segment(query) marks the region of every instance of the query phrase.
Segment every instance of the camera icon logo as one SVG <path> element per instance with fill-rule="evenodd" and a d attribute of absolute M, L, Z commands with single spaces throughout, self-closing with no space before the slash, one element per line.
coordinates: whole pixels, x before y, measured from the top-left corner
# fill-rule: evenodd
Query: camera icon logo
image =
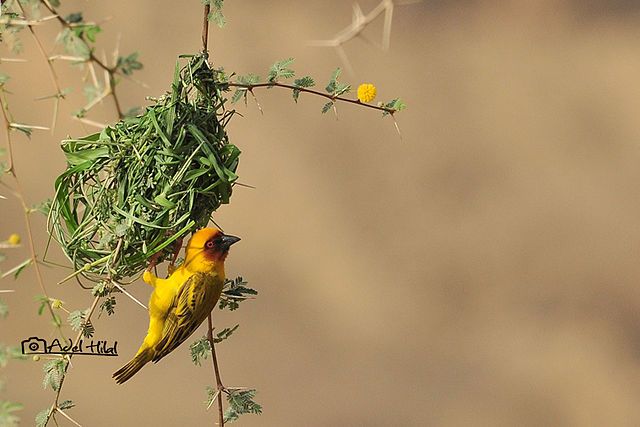
<path fill-rule="evenodd" d="M 45 354 L 47 351 L 47 342 L 43 339 L 36 337 L 31 337 L 22 341 L 21 340 L 22 352 L 24 354 Z"/>

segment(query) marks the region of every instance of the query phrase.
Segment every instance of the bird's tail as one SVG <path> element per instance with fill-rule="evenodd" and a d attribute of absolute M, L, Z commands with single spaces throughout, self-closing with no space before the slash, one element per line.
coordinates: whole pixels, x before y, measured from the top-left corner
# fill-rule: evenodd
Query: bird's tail
<path fill-rule="evenodd" d="M 118 384 L 122 384 L 128 380 L 134 375 L 147 363 L 152 360 L 153 356 L 153 350 L 150 348 L 146 348 L 138 353 L 134 358 L 120 369 L 113 374 L 113 376 Z"/>

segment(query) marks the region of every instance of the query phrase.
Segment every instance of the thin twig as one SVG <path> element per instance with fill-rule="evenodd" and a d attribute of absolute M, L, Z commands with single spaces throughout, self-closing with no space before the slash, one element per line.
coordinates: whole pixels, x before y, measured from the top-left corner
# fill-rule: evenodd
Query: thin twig
<path fill-rule="evenodd" d="M 23 63 L 27 62 L 27 60 L 20 58 L 12 58 L 0 57 L 0 63 L 6 62 L 15 63 Z"/>
<path fill-rule="evenodd" d="M 124 114 L 119 100 L 118 95 L 115 89 L 116 83 L 114 73 L 109 71 L 105 70 L 105 79 L 108 83 L 108 89 L 114 101 L 114 103 L 119 119 L 124 118 Z M 105 60 L 106 62 L 106 57 Z"/>
<path fill-rule="evenodd" d="M 136 303 L 146 310 L 148 309 L 145 305 L 136 298 L 117 282 L 112 280 L 111 283 L 122 292 Z"/>
<path fill-rule="evenodd" d="M 53 115 L 52 120 L 51 132 L 54 132 L 57 119 L 60 99 L 64 99 L 64 94 L 60 86 L 59 79 L 51 61 L 35 31 L 32 25 L 28 25 L 29 30 L 41 55 L 47 63 L 50 77 L 56 90 Z M 21 10 L 23 15 L 27 16 L 24 8 L 20 2 L 16 2 Z"/>
<path fill-rule="evenodd" d="M 224 426 L 224 417 L 222 397 L 222 392 L 226 390 L 221 380 L 215 348 L 215 344 L 213 336 L 213 332 L 212 313 L 210 313 L 208 317 L 208 332 L 207 336 L 211 349 L 213 366 L 216 383 L 217 394 L 216 396 L 218 403 L 218 425 L 222 427 Z"/>
<path fill-rule="evenodd" d="M 98 122 L 88 119 L 81 117 L 75 117 L 73 118 L 77 120 L 84 124 L 90 125 L 100 129 L 104 129 L 107 125 L 103 123 Z"/>
<path fill-rule="evenodd" d="M 61 409 L 58 407 L 56 407 L 55 410 L 70 421 L 70 422 L 79 427 L 82 427 L 79 423 L 72 418 Z"/>
<path fill-rule="evenodd" d="M 210 3 L 209 5 L 208 3 L 204 5 L 204 11 L 202 35 L 202 39 L 203 51 L 205 54 L 208 53 L 208 39 L 209 25 Z"/>
<path fill-rule="evenodd" d="M 51 15 L 41 18 L 32 20 L 24 19 L 20 19 L 4 18 L 0 19 L 0 25 L 13 26 L 33 26 L 38 25 L 50 20 L 58 18 L 55 15 Z"/>
<path fill-rule="evenodd" d="M 55 54 L 54 55 L 50 55 L 48 59 L 51 61 L 58 60 L 64 60 L 72 62 L 81 63 L 86 62 L 86 59 L 83 57 L 67 55 Z"/>
<path fill-rule="evenodd" d="M 115 90 L 115 83 L 114 74 L 112 73 L 111 72 L 109 81 L 110 87 L 110 92 L 114 101 L 115 106 L 118 116 L 119 119 L 121 119 L 125 116 L 121 107 L 121 105 L 116 91 Z"/>
<path fill-rule="evenodd" d="M 59 15 L 57 11 L 51 4 L 48 0 L 41 0 L 42 4 L 53 14 L 63 27 L 70 29 L 73 29 L 74 26 Z M 95 63 L 102 68 L 106 70 L 112 72 L 116 72 L 115 67 L 110 67 L 103 62 L 92 52 L 91 52 L 89 56 L 89 60 Z M 86 43 L 86 42 L 82 36 L 82 41 Z"/>
<path fill-rule="evenodd" d="M 235 87 L 244 88 L 251 92 L 253 88 L 268 87 L 280 87 L 299 91 L 309 93 L 326 98 L 332 101 L 338 101 L 350 103 L 385 112 L 389 114 L 394 114 L 396 110 L 387 107 L 363 103 L 356 99 L 347 98 L 326 93 L 303 87 L 277 82 L 272 82 L 251 84 L 247 84 L 236 82 L 229 82 L 228 87 Z"/>
<path fill-rule="evenodd" d="M 261 114 L 264 115 L 264 112 L 261 106 L 261 105 L 258 100 L 252 89 L 247 90 L 249 91 L 253 98 Z"/>

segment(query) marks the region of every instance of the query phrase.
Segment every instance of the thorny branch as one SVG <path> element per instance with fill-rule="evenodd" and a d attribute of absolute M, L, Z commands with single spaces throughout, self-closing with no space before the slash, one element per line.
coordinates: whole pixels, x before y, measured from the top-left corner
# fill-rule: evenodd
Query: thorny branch
<path fill-rule="evenodd" d="M 260 83 L 252 84 L 247 84 L 235 82 L 229 82 L 228 87 L 235 87 L 244 88 L 251 92 L 254 88 L 269 87 L 280 87 L 313 94 L 326 98 L 332 101 L 340 101 L 358 105 L 381 111 L 386 112 L 392 115 L 397 111 L 391 108 L 370 104 L 362 103 L 358 100 L 348 98 L 334 95 L 303 87 L 277 82 Z"/>
<path fill-rule="evenodd" d="M 12 147 L 11 123 L 8 107 L 5 96 L 4 87 L 0 86 L 0 105 L 4 122 L 5 133 L 9 149 L 10 165 L 7 171 L 13 176 L 16 186 L 13 192 L 20 202 L 23 210 L 25 225 L 27 232 L 31 263 L 34 267 L 38 284 L 46 300 L 46 305 L 61 337 L 66 340 L 65 336 L 58 321 L 58 317 L 54 311 L 52 304 L 52 299 L 49 297 L 40 267 L 40 262 L 36 254 L 33 230 L 30 217 L 30 210 L 27 205 L 21 182 L 15 170 Z M 70 356 L 67 357 L 65 366 L 50 414 L 49 419 L 53 417 L 55 412 L 59 412 L 75 424 L 80 425 L 67 414 L 62 412 L 58 406 L 60 393 L 70 362 Z M 84 321 L 87 324 L 97 304 L 99 297 L 96 297 Z M 76 343 L 82 335 L 82 327 L 76 339 Z"/>
<path fill-rule="evenodd" d="M 357 2 L 353 4 L 352 21 L 350 25 L 339 32 L 331 39 L 310 41 L 310 44 L 314 46 L 335 48 L 338 55 L 343 62 L 349 73 L 353 75 L 353 69 L 343 48 L 343 45 L 354 38 L 359 36 L 368 41 L 362 34 L 363 30 L 380 15 L 384 13 L 384 19 L 382 39 L 382 46 L 383 50 L 388 50 L 390 42 L 393 11 L 395 6 L 402 6 L 420 2 L 423 0 L 382 0 L 378 5 L 365 15 Z"/>
<path fill-rule="evenodd" d="M 247 84 L 235 82 L 229 82 L 227 86 L 232 87 L 245 88 L 254 98 L 261 113 L 263 112 L 261 107 L 256 98 L 253 92 L 253 88 L 268 87 L 279 87 L 309 93 L 329 99 L 333 102 L 338 101 L 354 104 L 385 112 L 388 113 L 393 121 L 395 128 L 402 141 L 402 134 L 394 114 L 398 110 L 381 105 L 377 105 L 362 103 L 358 100 L 343 97 L 334 95 L 303 87 L 277 82 Z M 337 119 L 337 111 L 334 103 L 332 107 Z"/>
<path fill-rule="evenodd" d="M 121 107 L 118 95 L 115 89 L 115 76 L 120 74 L 117 68 L 117 64 L 111 67 L 107 65 L 107 62 L 99 59 L 93 51 L 90 50 L 89 57 L 86 61 L 94 64 L 103 69 L 108 75 L 108 94 L 112 96 L 119 119 L 124 118 L 124 113 Z M 69 29 L 73 29 L 73 25 L 65 19 L 59 15 L 57 11 L 48 0 L 41 0 L 42 4 L 52 13 L 63 27 Z M 83 35 L 81 35 L 81 40 L 86 43 Z"/>
<path fill-rule="evenodd" d="M 29 209 L 27 205 L 21 181 L 16 172 L 13 156 L 13 143 L 11 131 L 12 127 L 12 123 L 5 95 L 4 85 L 0 85 L 0 108 L 2 111 L 2 116 L 4 123 L 5 134 L 7 142 L 9 158 L 9 168 L 5 171 L 12 175 L 16 184 L 16 188 L 12 190 L 22 207 L 28 239 L 28 245 L 30 253 L 31 264 L 33 264 L 36 274 L 36 279 L 43 294 L 47 299 L 47 304 L 48 310 L 55 321 L 56 315 L 53 309 L 51 301 L 48 295 L 36 253 L 30 216 Z M 60 325 L 56 322 L 60 335 L 64 338 Z"/>
<path fill-rule="evenodd" d="M 57 119 L 60 99 L 64 99 L 64 94 L 60 86 L 59 79 L 51 61 L 46 52 L 43 45 L 35 31 L 32 24 L 26 24 L 36 44 L 41 55 L 47 63 L 50 77 L 55 87 L 56 92 L 53 96 L 55 100 L 54 107 L 51 130 L 52 134 L 54 132 Z M 26 18 L 26 13 L 21 3 L 17 2 L 23 14 Z"/>

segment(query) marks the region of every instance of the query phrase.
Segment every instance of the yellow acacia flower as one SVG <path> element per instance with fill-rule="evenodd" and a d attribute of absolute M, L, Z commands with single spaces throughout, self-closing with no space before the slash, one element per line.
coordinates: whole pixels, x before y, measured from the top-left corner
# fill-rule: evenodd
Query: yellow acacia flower
<path fill-rule="evenodd" d="M 358 87 L 357 92 L 357 96 L 359 101 L 363 103 L 368 103 L 374 100 L 376 96 L 377 92 L 376 88 L 373 84 L 367 83 L 363 83 Z"/>
<path fill-rule="evenodd" d="M 15 233 L 13 234 L 11 234 L 8 239 L 8 243 L 12 245 L 19 245 L 21 241 L 21 236 Z"/>

